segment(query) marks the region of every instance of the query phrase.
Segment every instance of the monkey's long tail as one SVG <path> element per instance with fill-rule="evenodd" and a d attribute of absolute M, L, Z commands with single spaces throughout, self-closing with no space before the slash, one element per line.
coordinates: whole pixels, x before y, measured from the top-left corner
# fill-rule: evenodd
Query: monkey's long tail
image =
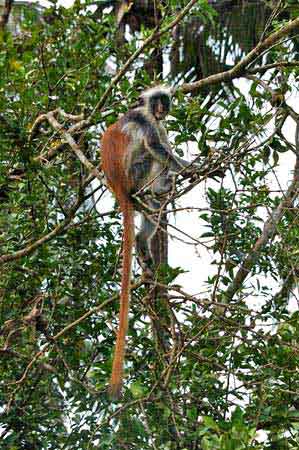
<path fill-rule="evenodd" d="M 124 362 L 126 342 L 126 338 L 128 327 L 128 317 L 130 297 L 130 287 L 132 263 L 132 257 L 134 241 L 134 213 L 133 206 L 129 198 L 123 198 L 122 201 L 118 198 L 123 214 L 123 223 L 124 227 L 123 240 L 123 263 L 120 300 L 119 324 L 113 362 L 112 371 L 110 382 L 109 391 L 110 396 L 114 399 L 119 399 L 121 392 L 123 378 Z"/>

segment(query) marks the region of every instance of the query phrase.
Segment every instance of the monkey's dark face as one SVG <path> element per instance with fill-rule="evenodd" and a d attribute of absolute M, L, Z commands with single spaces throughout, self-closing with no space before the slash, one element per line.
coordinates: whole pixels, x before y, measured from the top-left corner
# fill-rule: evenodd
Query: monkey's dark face
<path fill-rule="evenodd" d="M 156 119 L 157 120 L 163 120 L 168 113 L 170 109 L 170 97 L 166 94 L 164 94 L 158 93 L 149 98 L 149 106 L 150 110 Z"/>

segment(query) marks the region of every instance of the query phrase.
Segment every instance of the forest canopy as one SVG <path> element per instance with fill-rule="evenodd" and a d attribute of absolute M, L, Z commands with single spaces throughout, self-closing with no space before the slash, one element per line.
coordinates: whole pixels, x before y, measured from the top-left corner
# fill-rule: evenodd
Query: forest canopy
<path fill-rule="evenodd" d="M 5 0 L 0 6 L 0 446 L 9 450 L 83 449 L 190 450 L 297 449 L 299 444 L 299 309 L 298 305 L 299 247 L 299 125 L 298 92 L 299 60 L 299 8 L 296 0 L 250 1 L 167 0 L 159 1 L 75 1 L 70 7 L 51 0 L 44 6 L 19 1 Z M 161 261 L 151 279 L 146 278 L 135 260 L 133 269 L 129 327 L 123 394 L 118 403 L 107 396 L 118 319 L 122 244 L 122 218 L 117 204 L 107 189 L 101 166 L 101 137 L 105 129 L 135 104 L 142 90 L 159 83 L 172 86 L 173 104 L 166 125 L 174 153 L 198 164 L 192 177 L 179 176 L 168 200 L 155 245 Z"/>

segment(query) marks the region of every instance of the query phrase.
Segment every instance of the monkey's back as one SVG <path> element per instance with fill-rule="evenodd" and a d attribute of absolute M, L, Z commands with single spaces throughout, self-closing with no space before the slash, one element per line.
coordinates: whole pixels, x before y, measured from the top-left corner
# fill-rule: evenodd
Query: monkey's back
<path fill-rule="evenodd" d="M 128 147 L 130 143 L 130 139 L 128 135 L 121 130 L 118 122 L 108 127 L 102 138 L 102 146 L 101 157 L 102 167 L 106 177 L 109 186 L 115 194 L 118 201 L 121 201 L 120 195 L 122 197 L 124 193 L 128 195 L 131 191 L 132 183 L 126 170 L 127 164 L 126 158 L 128 157 Z"/>

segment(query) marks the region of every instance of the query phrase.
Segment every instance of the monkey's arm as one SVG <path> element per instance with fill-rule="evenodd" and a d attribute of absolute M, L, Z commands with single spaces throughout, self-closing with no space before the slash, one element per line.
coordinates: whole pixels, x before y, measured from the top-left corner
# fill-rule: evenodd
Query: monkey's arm
<path fill-rule="evenodd" d="M 162 124 L 156 125 L 144 114 L 140 111 L 136 110 L 132 110 L 124 116 L 122 125 L 125 130 L 129 124 L 129 126 L 134 132 L 131 131 L 133 142 L 134 140 L 134 135 L 141 136 L 144 144 L 147 150 L 155 160 L 159 162 L 163 166 L 169 168 L 171 172 L 177 173 L 190 166 L 190 163 L 181 158 L 175 156 L 172 152 L 168 139 L 166 131 Z"/>
<path fill-rule="evenodd" d="M 188 170 L 184 172 L 190 172 L 194 173 L 194 168 L 198 165 L 185 160 L 186 159 L 181 158 L 178 156 L 173 154 L 171 147 L 165 127 L 161 124 L 159 126 L 159 132 L 162 145 L 166 146 L 167 150 L 171 157 L 170 164 L 170 170 L 176 173 L 179 172 L 184 169 Z"/>
<path fill-rule="evenodd" d="M 163 129 L 165 136 L 160 137 L 157 131 L 153 125 L 149 124 L 150 125 L 144 134 L 145 139 L 144 139 L 147 150 L 151 153 L 152 157 L 163 165 L 168 166 L 171 172 L 177 173 L 181 171 L 191 164 L 187 161 L 174 155 L 171 150 L 170 144 L 169 144 L 165 130 Z"/>

